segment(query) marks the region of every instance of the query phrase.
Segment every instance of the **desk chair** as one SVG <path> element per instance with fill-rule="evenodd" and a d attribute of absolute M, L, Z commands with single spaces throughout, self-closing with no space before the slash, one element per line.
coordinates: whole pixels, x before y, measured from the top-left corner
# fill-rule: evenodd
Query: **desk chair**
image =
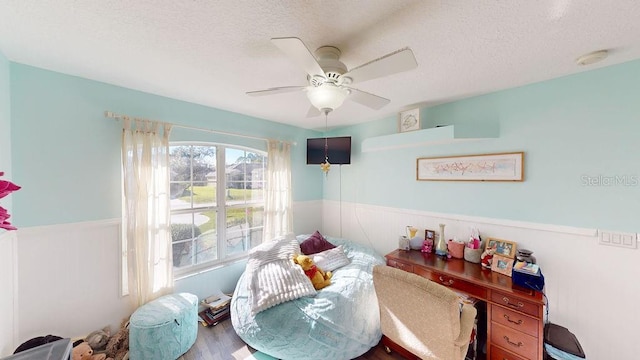
<path fill-rule="evenodd" d="M 373 280 L 380 309 L 381 330 L 383 335 L 382 341 L 389 353 L 392 348 L 405 357 L 416 359 L 464 360 L 468 348 L 476 314 L 476 308 L 467 304 L 461 305 L 457 294 L 444 286 L 414 274 L 395 268 L 379 264 L 373 268 Z"/>

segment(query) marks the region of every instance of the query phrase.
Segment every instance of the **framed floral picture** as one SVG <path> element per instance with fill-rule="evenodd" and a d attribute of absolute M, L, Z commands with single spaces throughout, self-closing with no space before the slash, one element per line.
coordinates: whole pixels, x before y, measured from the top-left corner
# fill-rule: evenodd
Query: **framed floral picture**
<path fill-rule="evenodd" d="M 418 130 L 420 129 L 420 113 L 419 108 L 415 108 L 410 110 L 404 111 L 399 114 L 399 132 L 404 132 Z"/>
<path fill-rule="evenodd" d="M 502 274 L 510 277 L 512 276 L 512 272 L 514 261 L 514 259 L 505 257 L 497 254 L 493 256 L 492 261 L 491 270 Z"/>
<path fill-rule="evenodd" d="M 519 182 L 524 181 L 524 152 L 515 152 L 513 153 L 477 154 L 473 155 L 453 156 L 422 158 L 417 158 L 416 169 L 416 180 L 439 181 L 515 181 Z"/>

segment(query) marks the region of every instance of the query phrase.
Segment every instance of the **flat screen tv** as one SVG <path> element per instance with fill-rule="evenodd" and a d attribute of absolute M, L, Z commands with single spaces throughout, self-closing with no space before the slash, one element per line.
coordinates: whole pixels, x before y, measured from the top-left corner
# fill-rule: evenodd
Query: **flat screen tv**
<path fill-rule="evenodd" d="M 332 137 L 326 138 L 327 144 L 327 150 L 329 164 L 350 164 L 351 154 L 351 136 L 345 136 L 343 137 Z M 307 138 L 307 164 L 320 164 L 325 162 L 325 138 Z"/>

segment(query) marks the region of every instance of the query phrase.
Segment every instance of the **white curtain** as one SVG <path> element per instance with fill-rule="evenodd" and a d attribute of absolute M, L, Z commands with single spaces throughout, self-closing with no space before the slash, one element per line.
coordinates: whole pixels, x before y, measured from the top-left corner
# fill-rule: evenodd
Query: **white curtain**
<path fill-rule="evenodd" d="M 277 237 L 290 235 L 293 233 L 292 216 L 291 166 L 290 153 L 290 144 L 274 140 L 268 140 L 268 151 L 265 200 L 265 220 L 263 236 L 263 241 L 270 241 Z"/>
<path fill-rule="evenodd" d="M 123 119 L 122 151 L 124 190 L 124 216 L 123 223 L 127 246 L 126 250 L 128 282 L 128 291 L 133 304 L 136 308 L 160 296 L 171 292 L 173 285 L 171 238 L 169 227 L 170 220 L 169 203 L 169 141 L 170 125 L 144 120 L 135 120 Z"/>

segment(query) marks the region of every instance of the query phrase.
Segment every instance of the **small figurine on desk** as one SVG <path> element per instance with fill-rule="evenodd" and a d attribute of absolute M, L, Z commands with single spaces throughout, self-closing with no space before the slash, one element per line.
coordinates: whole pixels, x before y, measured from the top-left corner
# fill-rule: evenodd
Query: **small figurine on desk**
<path fill-rule="evenodd" d="M 426 253 L 431 253 L 433 249 L 433 242 L 430 240 L 424 240 L 422 247 L 421 252 Z"/>
<path fill-rule="evenodd" d="M 481 255 L 481 264 L 483 268 L 491 269 L 492 259 L 496 249 L 495 245 L 491 247 L 486 249 L 485 250 Z"/>

